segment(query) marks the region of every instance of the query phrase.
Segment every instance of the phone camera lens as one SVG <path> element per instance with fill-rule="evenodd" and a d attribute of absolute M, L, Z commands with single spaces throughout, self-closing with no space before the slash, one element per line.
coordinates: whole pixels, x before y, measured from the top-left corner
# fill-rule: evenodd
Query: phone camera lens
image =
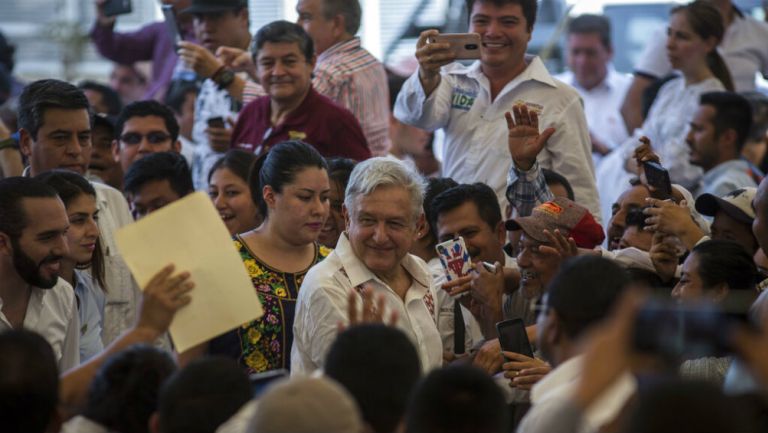
<path fill-rule="evenodd" d="M 469 50 L 474 50 L 478 49 L 478 45 L 476 44 L 469 44 L 465 45 L 465 48 Z"/>

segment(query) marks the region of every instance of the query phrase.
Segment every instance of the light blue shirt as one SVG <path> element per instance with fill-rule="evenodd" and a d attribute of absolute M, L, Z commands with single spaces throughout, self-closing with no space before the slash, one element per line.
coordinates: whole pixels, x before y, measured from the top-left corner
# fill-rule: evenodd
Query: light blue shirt
<path fill-rule="evenodd" d="M 103 292 L 87 272 L 79 270 L 75 270 L 74 277 L 75 286 L 74 288 L 78 309 L 80 321 L 80 362 L 85 362 L 93 357 L 103 351 L 104 347 L 101 337 L 105 296 Z"/>

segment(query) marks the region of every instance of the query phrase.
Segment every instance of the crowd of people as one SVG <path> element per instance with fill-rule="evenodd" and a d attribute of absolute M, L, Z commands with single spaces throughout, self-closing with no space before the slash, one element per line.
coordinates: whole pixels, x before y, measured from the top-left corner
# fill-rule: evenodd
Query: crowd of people
<path fill-rule="evenodd" d="M 768 97 L 760 91 L 758 75 L 768 76 L 768 25 L 746 15 L 728 0 L 697 0 L 671 8 L 666 35 L 651 36 L 633 77 L 614 70 L 610 20 L 598 14 L 570 17 L 566 26 L 567 73 L 552 75 L 540 57 L 526 53 L 537 16 L 537 0 L 467 0 L 468 32 L 480 34 L 479 60 L 463 61 L 436 29 L 424 31 L 417 41 L 414 66 L 386 67 L 360 44 L 361 6 L 359 0 L 297 0 L 298 22 L 274 21 L 250 34 L 247 0 L 170 0 L 180 28 L 178 41 L 162 21 L 128 33 L 117 32 L 104 0 L 95 0 L 96 17 L 90 36 L 99 53 L 115 64 L 108 84 L 47 79 L 26 83 L 13 76 L 12 49 L 2 50 L 0 126 L 0 431 L 14 433 L 520 432 L 759 432 L 768 430 L 768 218 Z M 114 239 L 117 230 L 199 190 L 209 194 L 262 304 L 263 316 L 179 353 L 168 331 L 174 316 L 195 298 L 195 275 L 166 258 L 143 288 L 136 282 Z"/>

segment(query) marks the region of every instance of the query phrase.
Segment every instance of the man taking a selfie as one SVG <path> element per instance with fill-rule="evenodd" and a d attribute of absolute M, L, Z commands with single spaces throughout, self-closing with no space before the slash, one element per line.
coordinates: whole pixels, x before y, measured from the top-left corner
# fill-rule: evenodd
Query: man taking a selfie
<path fill-rule="evenodd" d="M 469 31 L 481 35 L 480 60 L 467 67 L 459 64 L 447 43 L 428 43 L 429 39 L 440 35 L 436 29 L 422 32 L 417 45 L 416 57 L 419 61 L 419 69 L 403 86 L 395 107 L 395 115 L 401 122 L 429 130 L 444 129 L 446 136 L 443 158 L 443 175 L 462 183 L 484 182 L 493 188 L 501 205 L 505 205 L 505 178 L 511 164 L 506 145 L 507 130 L 504 115 L 514 104 L 524 104 L 538 115 L 534 128 L 555 128 L 542 131 L 551 136 L 539 159 L 542 167 L 551 169 L 566 177 L 573 186 L 577 202 L 587 207 L 595 216 L 600 214 L 591 153 L 591 143 L 580 97 L 572 88 L 552 78 L 539 58 L 525 54 L 535 23 L 537 4 L 536 0 L 467 0 L 470 19 Z"/>

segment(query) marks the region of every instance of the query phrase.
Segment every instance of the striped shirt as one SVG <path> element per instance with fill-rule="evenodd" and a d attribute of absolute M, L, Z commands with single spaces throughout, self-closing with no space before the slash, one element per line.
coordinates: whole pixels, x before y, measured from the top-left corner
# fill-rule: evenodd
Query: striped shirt
<path fill-rule="evenodd" d="M 361 47 L 360 39 L 356 37 L 344 42 L 337 43 L 319 55 L 314 71 L 313 85 L 315 90 L 349 110 L 357 118 L 361 125 L 370 150 L 373 156 L 386 156 L 391 146 L 388 131 L 390 110 L 387 78 L 383 65 L 365 49 Z"/>

